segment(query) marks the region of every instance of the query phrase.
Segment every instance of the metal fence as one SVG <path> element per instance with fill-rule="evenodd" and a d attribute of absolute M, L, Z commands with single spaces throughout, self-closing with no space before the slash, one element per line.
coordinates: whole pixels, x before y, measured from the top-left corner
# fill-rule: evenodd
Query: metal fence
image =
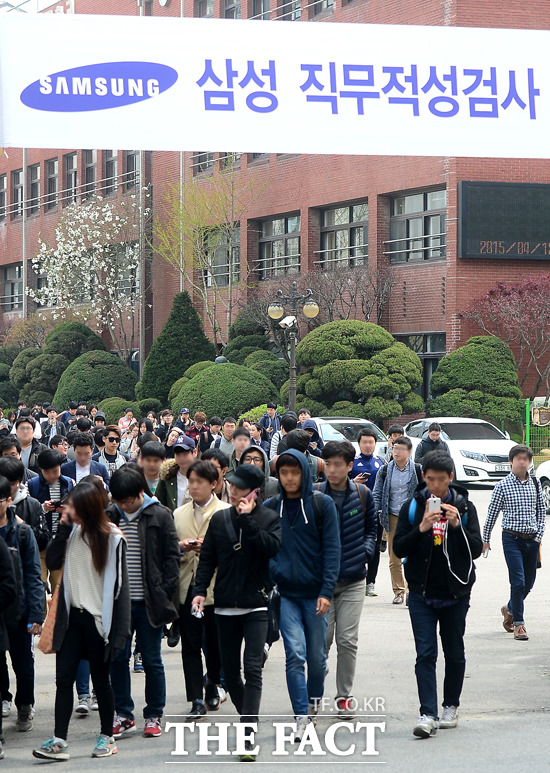
<path fill-rule="evenodd" d="M 535 468 L 544 461 L 550 460 L 550 406 L 537 401 L 532 402 L 530 399 L 525 399 L 525 416 L 524 435 L 525 443 L 532 448 L 534 456 L 533 460 Z"/>

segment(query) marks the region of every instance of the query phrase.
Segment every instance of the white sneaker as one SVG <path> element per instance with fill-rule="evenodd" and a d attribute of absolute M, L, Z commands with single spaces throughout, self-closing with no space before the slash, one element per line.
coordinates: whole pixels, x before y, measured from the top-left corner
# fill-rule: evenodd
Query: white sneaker
<path fill-rule="evenodd" d="M 413 735 L 420 738 L 427 738 L 436 734 L 439 724 L 435 718 L 425 715 L 421 715 L 416 726 L 413 728 Z"/>
<path fill-rule="evenodd" d="M 95 691 L 92 693 L 91 704 L 91 710 L 94 711 L 99 711 L 99 707 L 96 696 Z"/>
<path fill-rule="evenodd" d="M 366 590 L 365 595 L 369 597 L 375 597 L 378 595 L 375 591 L 375 584 L 373 583 L 368 583 L 366 586 Z"/>
<path fill-rule="evenodd" d="M 227 693 L 225 689 L 220 685 L 218 685 L 218 693 L 220 705 L 227 700 Z"/>
<path fill-rule="evenodd" d="M 457 707 L 453 706 L 445 706 L 439 724 L 439 729 L 447 729 L 456 727 L 458 723 L 458 718 L 459 712 Z"/>
<path fill-rule="evenodd" d="M 10 701 L 6 700 L 2 701 L 2 717 L 7 717 L 10 715 L 12 708 L 12 702 Z"/>
<path fill-rule="evenodd" d="M 293 737 L 294 743 L 299 743 L 302 739 L 306 728 L 311 721 L 309 716 L 295 716 L 297 730 L 296 730 Z"/>
<path fill-rule="evenodd" d="M 90 696 L 79 696 L 75 712 L 80 715 L 85 716 L 89 714 L 91 709 L 91 704 L 92 702 Z"/>

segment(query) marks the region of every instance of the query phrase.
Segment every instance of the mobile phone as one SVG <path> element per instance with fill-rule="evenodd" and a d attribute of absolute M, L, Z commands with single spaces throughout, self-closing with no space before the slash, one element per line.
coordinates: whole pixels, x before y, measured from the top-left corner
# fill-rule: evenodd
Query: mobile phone
<path fill-rule="evenodd" d="M 60 500 L 56 501 L 52 501 L 52 508 L 53 506 L 56 510 L 57 509 L 62 506 L 62 501 Z"/>
<path fill-rule="evenodd" d="M 358 477 L 359 477 L 362 479 L 367 479 L 370 477 L 370 473 L 368 472 L 363 472 L 365 473 L 361 473 Z"/>
<path fill-rule="evenodd" d="M 259 491 L 258 489 L 254 489 L 245 497 L 243 498 L 248 502 L 257 500 Z"/>
<path fill-rule="evenodd" d="M 432 513 L 437 512 L 441 510 L 441 500 L 439 497 L 431 496 L 429 500 L 429 513 Z"/>
<path fill-rule="evenodd" d="M 196 540 L 190 540 L 189 539 L 188 544 L 193 546 L 198 544 L 198 541 Z"/>

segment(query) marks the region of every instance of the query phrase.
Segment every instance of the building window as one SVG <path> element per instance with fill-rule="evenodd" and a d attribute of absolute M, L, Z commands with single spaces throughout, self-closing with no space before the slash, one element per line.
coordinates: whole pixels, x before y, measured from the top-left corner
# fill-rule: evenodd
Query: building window
<path fill-rule="evenodd" d="M 291 21 L 300 19 L 302 11 L 301 6 L 301 0 L 281 0 L 281 1 L 278 7 L 278 14 L 276 18 Z"/>
<path fill-rule="evenodd" d="M 95 193 L 96 183 L 97 157 L 97 151 L 95 150 L 83 150 L 84 172 L 84 182 L 83 199 L 89 199 Z"/>
<path fill-rule="evenodd" d="M 321 250 L 315 253 L 318 258 L 315 262 L 322 269 L 329 269 L 341 266 L 353 267 L 367 264 L 368 248 L 368 202 L 357 204 L 323 210 L 321 214 Z"/>
<path fill-rule="evenodd" d="M 269 20 L 270 16 L 270 0 L 252 0 L 250 9 L 251 11 L 249 18 L 257 20 Z"/>
<path fill-rule="evenodd" d="M 312 11 L 312 15 L 316 15 L 334 7 L 334 0 L 319 0 L 313 4 Z"/>
<path fill-rule="evenodd" d="M 229 19 L 241 19 L 241 5 L 240 0 L 224 0 L 224 18 Z"/>
<path fill-rule="evenodd" d="M 65 180 L 65 189 L 63 193 L 63 205 L 66 206 L 77 201 L 77 152 L 63 156 Z"/>
<path fill-rule="evenodd" d="M 260 280 L 291 273 L 300 272 L 300 214 L 285 217 L 261 222 L 259 246 L 258 275 Z"/>
<path fill-rule="evenodd" d="M 206 244 L 208 268 L 206 272 L 206 283 L 208 287 L 221 287 L 229 285 L 230 270 L 232 284 L 238 283 L 240 279 L 240 228 L 237 224 L 230 233 L 222 231 L 215 231 L 208 235 Z"/>
<path fill-rule="evenodd" d="M 5 311 L 19 310 L 23 308 L 23 292 L 22 269 L 22 264 L 15 264 L 4 268 L 4 301 L 3 306 Z"/>
<path fill-rule="evenodd" d="M 417 353 L 422 363 L 423 373 L 423 381 L 421 386 L 415 391 L 422 396 L 425 401 L 431 398 L 430 386 L 431 378 L 436 369 L 441 359 L 446 353 L 446 333 L 435 333 L 408 335 L 394 335 L 395 339 L 403 343 L 409 348 Z"/>
<path fill-rule="evenodd" d="M 58 158 L 47 160 L 45 164 L 46 172 L 46 210 L 50 210 L 56 208 L 58 203 Z"/>
<path fill-rule="evenodd" d="M 264 160 L 264 161 L 269 159 L 269 154 L 267 153 L 253 153 L 249 154 L 248 159 L 249 163 L 257 161 Z"/>
<path fill-rule="evenodd" d="M 195 16 L 199 18 L 212 18 L 214 10 L 214 4 L 213 0 L 195 0 Z"/>
<path fill-rule="evenodd" d="M 220 166 L 222 169 L 238 165 L 240 161 L 242 154 L 240 153 L 226 153 L 224 154 L 220 154 L 219 159 Z"/>
<path fill-rule="evenodd" d="M 193 154 L 191 160 L 192 161 L 191 165 L 194 175 L 207 172 L 213 169 L 213 164 L 214 154 L 211 152 L 198 152 Z"/>
<path fill-rule="evenodd" d="M 23 213 L 23 169 L 12 171 L 12 218 L 17 218 L 22 217 Z"/>
<path fill-rule="evenodd" d="M 446 253 L 446 190 L 417 193 L 392 197 L 390 205 L 390 237 L 385 254 L 389 255 L 393 263 L 417 262 L 445 257 Z"/>
<path fill-rule="evenodd" d="M 103 150 L 104 164 L 104 171 L 103 192 L 105 196 L 116 192 L 117 186 L 117 150 Z"/>
<path fill-rule="evenodd" d="M 38 213 L 40 206 L 40 164 L 36 164 L 28 166 L 28 213 L 29 215 Z"/>
<path fill-rule="evenodd" d="M 139 182 L 139 151 L 127 151 L 125 154 L 125 189 L 128 191 L 138 186 Z"/>
<path fill-rule="evenodd" d="M 7 175 L 3 173 L 0 177 L 0 221 L 6 220 L 7 206 Z"/>

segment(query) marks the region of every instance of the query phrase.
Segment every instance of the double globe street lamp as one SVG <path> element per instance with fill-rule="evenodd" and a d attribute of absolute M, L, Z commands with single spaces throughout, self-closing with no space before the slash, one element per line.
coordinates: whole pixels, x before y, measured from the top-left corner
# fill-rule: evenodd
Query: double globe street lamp
<path fill-rule="evenodd" d="M 302 304 L 302 313 L 309 319 L 314 319 L 319 313 L 319 307 L 313 296 L 311 289 L 306 289 L 305 294 L 298 294 L 296 281 L 293 281 L 290 296 L 285 296 L 281 290 L 276 291 L 276 300 L 271 303 L 268 308 L 269 317 L 274 320 L 280 320 L 279 325 L 289 331 L 290 355 L 289 398 L 289 410 L 296 411 L 296 384 L 297 380 L 296 359 L 296 340 L 298 305 Z M 289 304 L 290 314 L 283 318 L 285 312 L 284 303 Z"/>

